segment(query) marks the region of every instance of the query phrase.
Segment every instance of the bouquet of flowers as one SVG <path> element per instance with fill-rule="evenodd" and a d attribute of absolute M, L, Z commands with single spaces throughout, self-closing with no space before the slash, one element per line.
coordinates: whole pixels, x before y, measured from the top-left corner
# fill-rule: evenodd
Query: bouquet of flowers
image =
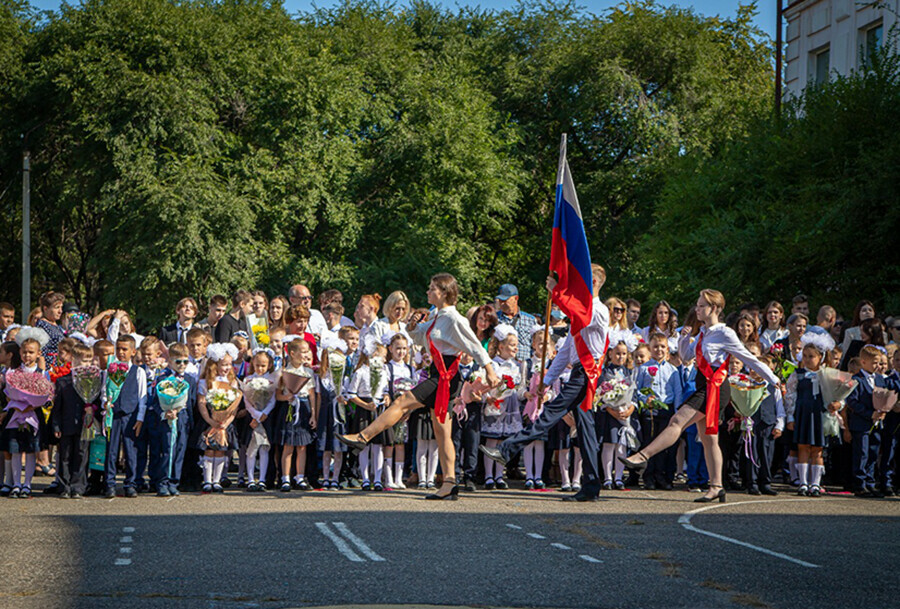
<path fill-rule="evenodd" d="M 263 324 L 260 324 L 252 326 L 251 331 L 259 347 L 268 347 L 271 341 L 267 331 L 267 325 Z"/>
<path fill-rule="evenodd" d="M 236 413 L 242 394 L 225 382 L 216 382 L 212 388 L 207 392 L 206 398 L 211 410 L 211 417 L 215 423 L 223 423 Z M 227 434 L 225 428 L 211 427 L 206 433 L 207 446 L 228 448 Z"/>
<path fill-rule="evenodd" d="M 639 391 L 640 395 L 645 396 L 645 400 L 639 402 L 640 411 L 653 413 L 662 410 L 669 410 L 669 405 L 660 399 L 656 393 L 649 386 L 640 390 Z"/>
<path fill-rule="evenodd" d="M 528 391 L 533 394 L 527 401 L 524 409 L 523 414 L 530 422 L 534 422 L 540 415 L 543 408 L 544 401 L 544 397 L 549 391 L 551 387 L 545 386 L 541 395 L 537 395 L 540 387 L 541 376 L 539 372 L 533 374 L 530 381 Z"/>
<path fill-rule="evenodd" d="M 91 365 L 79 366 L 72 369 L 72 376 L 73 388 L 86 405 L 90 405 L 99 397 L 102 387 L 102 372 L 98 367 Z M 86 413 L 82 430 L 82 441 L 92 441 L 100 431 L 99 422 L 94 420 L 94 411 Z"/>
<path fill-rule="evenodd" d="M 790 361 L 783 344 L 775 344 L 770 348 L 769 353 L 775 361 L 775 374 L 786 381 L 791 374 L 797 369 L 797 365 Z"/>
<path fill-rule="evenodd" d="M 890 413 L 898 402 L 898 395 L 895 391 L 885 388 L 876 386 L 873 389 L 872 401 L 875 412 L 884 413 Z M 883 420 L 874 423 L 872 429 L 883 427 Z"/>
<path fill-rule="evenodd" d="M 106 398 L 109 403 L 114 403 L 118 398 L 125 381 L 128 371 L 128 367 L 127 363 L 114 361 L 108 365 L 106 370 L 107 374 L 106 387 Z"/>
<path fill-rule="evenodd" d="M 487 392 L 483 397 L 485 403 L 483 412 L 484 416 L 499 416 L 503 411 L 502 402 L 515 391 L 517 384 L 515 379 L 510 374 L 501 375 L 500 380 L 500 384 L 495 388 L 491 389 L 489 384 L 486 380 L 486 373 L 484 369 L 480 369 L 470 376 L 469 381 L 472 385 L 472 389 L 481 392 Z"/>
<path fill-rule="evenodd" d="M 827 411 L 822 414 L 823 420 L 822 419 L 824 437 L 841 437 L 842 421 L 838 414 Z"/>
<path fill-rule="evenodd" d="M 241 384 L 245 400 L 258 410 L 263 410 L 275 391 L 276 387 L 274 383 L 265 377 L 259 376 L 246 381 Z"/>
<path fill-rule="evenodd" d="M 825 404 L 829 404 L 845 400 L 855 388 L 858 383 L 849 372 L 844 372 L 834 368 L 829 368 L 822 366 L 817 372 L 819 388 Z"/>
<path fill-rule="evenodd" d="M 635 387 L 631 382 L 623 379 L 616 379 L 603 382 L 598 386 L 595 396 L 593 405 L 594 409 L 600 408 L 615 409 L 621 412 L 626 411 L 631 405 L 634 395 Z"/>
<path fill-rule="evenodd" d="M 177 410 L 182 408 L 186 405 L 189 395 L 190 385 L 187 381 L 178 378 L 173 375 L 162 380 L 156 386 L 157 394 L 162 412 Z M 171 425 L 175 421 L 170 421 Z"/>
<path fill-rule="evenodd" d="M 312 370 L 305 366 L 296 367 L 288 366 L 282 370 L 282 381 L 287 392 L 297 395 L 301 390 L 311 379 L 313 374 Z"/>
<path fill-rule="evenodd" d="M 375 399 L 375 395 L 380 383 L 381 377 L 384 371 L 384 365 L 385 363 L 383 357 L 375 356 L 370 358 L 369 362 L 370 390 L 373 399 Z"/>
<path fill-rule="evenodd" d="M 329 350 L 327 354 L 327 363 L 332 382 L 336 393 L 340 393 L 342 388 L 344 376 L 346 371 L 346 357 L 342 352 L 335 350 Z"/>
<path fill-rule="evenodd" d="M 735 411 L 741 417 L 740 427 L 745 448 L 745 456 L 755 463 L 751 444 L 753 432 L 753 424 L 752 417 L 757 411 L 768 393 L 767 383 L 758 381 L 745 374 L 736 374 L 728 376 L 728 380 L 731 390 L 731 398 Z"/>
<path fill-rule="evenodd" d="M 7 371 L 5 393 L 9 400 L 5 410 L 13 412 L 6 426 L 7 429 L 19 428 L 30 424 L 36 433 L 39 428 L 39 422 L 34 410 L 53 400 L 54 392 L 54 386 L 39 372 L 27 372 L 20 369 Z"/>

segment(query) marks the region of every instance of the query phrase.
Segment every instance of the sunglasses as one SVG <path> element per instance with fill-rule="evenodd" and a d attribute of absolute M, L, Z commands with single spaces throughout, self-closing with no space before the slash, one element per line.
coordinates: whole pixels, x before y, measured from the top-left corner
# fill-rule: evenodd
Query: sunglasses
<path fill-rule="evenodd" d="M 187 364 L 189 363 L 189 359 L 176 359 L 172 361 L 174 362 L 173 363 L 177 365 Z"/>
<path fill-rule="evenodd" d="M 619 313 L 623 313 L 627 310 L 624 308 L 618 307 L 614 307 L 613 310 L 614 312 Z"/>

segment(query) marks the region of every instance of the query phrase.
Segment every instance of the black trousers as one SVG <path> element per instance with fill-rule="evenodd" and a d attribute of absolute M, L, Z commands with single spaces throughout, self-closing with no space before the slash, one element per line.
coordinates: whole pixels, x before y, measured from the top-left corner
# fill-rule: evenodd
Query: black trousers
<path fill-rule="evenodd" d="M 59 464 L 58 477 L 64 493 L 73 493 L 84 494 L 86 489 L 87 475 L 87 457 L 90 443 L 82 441 L 80 435 L 65 435 L 60 437 L 58 448 L 59 455 L 58 460 Z"/>
<path fill-rule="evenodd" d="M 769 486 L 773 481 L 772 465 L 775 451 L 775 439 L 771 436 L 776 424 L 755 423 L 751 443 L 751 453 L 757 464 L 753 464 L 752 460 L 744 457 L 744 477 L 749 487 Z"/>
<path fill-rule="evenodd" d="M 559 394 L 546 404 L 538 420 L 521 431 L 505 440 L 499 445 L 499 449 L 504 458 L 508 461 L 530 443 L 544 436 L 570 411 L 575 415 L 577 434 L 577 443 L 582 455 L 584 484 L 581 493 L 598 495 L 602 484 L 602 476 L 600 475 L 598 454 L 600 446 L 596 432 L 595 415 L 593 411 L 584 411 L 579 407 L 585 396 L 588 379 L 581 364 L 576 364 L 569 379 L 562 387 Z"/>
<path fill-rule="evenodd" d="M 482 402 L 474 402 L 466 405 L 467 418 L 461 425 L 457 418 L 453 417 L 452 436 L 457 455 L 456 464 L 456 473 L 458 481 L 463 479 L 475 481 L 479 462 L 479 456 L 480 431 L 482 420 Z"/>

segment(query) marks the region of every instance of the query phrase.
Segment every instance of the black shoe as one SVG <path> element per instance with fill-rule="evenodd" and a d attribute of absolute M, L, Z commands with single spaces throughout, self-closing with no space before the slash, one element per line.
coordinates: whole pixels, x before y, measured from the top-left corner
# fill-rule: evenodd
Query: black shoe
<path fill-rule="evenodd" d="M 116 497 L 116 492 L 114 488 L 107 488 L 105 492 L 104 493 L 104 498 L 110 499 Z"/>
<path fill-rule="evenodd" d="M 766 485 L 760 487 L 760 491 L 763 495 L 772 496 L 776 496 L 778 495 L 778 491 L 774 490 L 771 486 Z"/>
<path fill-rule="evenodd" d="M 359 439 L 359 434 L 348 435 L 340 434 L 335 434 L 335 436 L 339 441 L 358 452 L 362 451 L 367 447 L 368 443 Z"/>
<path fill-rule="evenodd" d="M 748 490 L 748 495 L 758 496 L 762 494 L 759 488 L 755 486 L 751 486 Z"/>
<path fill-rule="evenodd" d="M 875 498 L 883 498 L 885 497 L 884 493 L 880 490 L 875 488 L 871 488 L 869 492 L 870 493 L 870 497 Z"/>
<path fill-rule="evenodd" d="M 82 499 L 83 497 L 84 496 L 80 493 L 76 492 L 71 492 L 69 496 L 72 499 Z"/>
<path fill-rule="evenodd" d="M 502 454 L 500 450 L 494 447 L 488 447 L 485 445 L 480 445 L 479 450 L 484 454 L 497 463 L 504 467 L 507 465 L 507 461 Z"/>
<path fill-rule="evenodd" d="M 897 494 L 894 488 L 890 486 L 887 486 L 883 488 L 883 493 L 885 497 L 889 497 L 896 496 Z"/>
<path fill-rule="evenodd" d="M 455 484 L 451 488 L 450 492 L 444 495 L 440 495 L 439 493 L 430 494 L 425 496 L 425 500 L 447 500 L 454 501 L 458 500 L 459 490 L 459 485 Z"/>
<path fill-rule="evenodd" d="M 642 456 L 645 460 L 642 462 L 636 462 L 629 460 L 631 458 L 619 457 L 619 461 L 624 464 L 627 469 L 640 473 L 646 470 L 649 461 L 645 455 L 644 456 L 642 452 L 638 451 L 638 455 Z"/>
<path fill-rule="evenodd" d="M 220 480 L 219 485 L 223 488 L 229 488 L 232 484 L 231 479 L 226 476 Z M 214 486 L 216 486 L 215 483 Z"/>
<path fill-rule="evenodd" d="M 168 487 L 164 486 L 160 486 L 158 489 L 156 496 L 161 497 L 170 497 L 171 495 L 170 491 L 169 491 Z"/>
<path fill-rule="evenodd" d="M 655 481 L 651 480 L 645 480 L 644 482 L 643 489 L 646 490 L 655 490 L 657 487 Z"/>
<path fill-rule="evenodd" d="M 468 492 L 475 492 L 477 491 L 477 487 L 475 483 L 471 480 L 467 480 L 464 486 L 464 490 Z"/>
<path fill-rule="evenodd" d="M 572 495 L 563 497 L 561 501 L 572 502 L 595 502 L 599 501 L 599 496 L 588 493 L 581 491 Z"/>
<path fill-rule="evenodd" d="M 711 497 L 707 496 L 700 497 L 694 500 L 695 503 L 710 503 L 717 500 L 721 503 L 726 503 L 726 492 L 724 488 L 721 488 L 717 494 Z"/>
<path fill-rule="evenodd" d="M 659 489 L 666 491 L 672 491 L 674 487 L 672 483 L 667 481 L 663 481 L 665 482 L 659 483 L 657 485 Z"/>
<path fill-rule="evenodd" d="M 135 498 L 139 495 L 138 494 L 137 490 L 133 487 L 127 487 L 124 492 L 124 496 L 127 498 Z"/>
<path fill-rule="evenodd" d="M 854 491 L 854 496 L 858 497 L 859 498 L 868 498 L 872 497 L 871 493 L 867 490 L 863 489 L 861 490 Z"/>
<path fill-rule="evenodd" d="M 504 479 L 500 478 L 499 478 L 495 481 L 496 489 L 499 490 L 506 490 L 509 488 L 508 485 Z"/>

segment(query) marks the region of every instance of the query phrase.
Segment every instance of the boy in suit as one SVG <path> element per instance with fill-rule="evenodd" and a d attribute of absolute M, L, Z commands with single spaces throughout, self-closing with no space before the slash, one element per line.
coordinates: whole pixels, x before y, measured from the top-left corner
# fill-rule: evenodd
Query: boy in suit
<path fill-rule="evenodd" d="M 157 489 L 157 496 L 166 497 L 180 494 L 178 487 L 181 476 L 192 420 L 192 413 L 197 397 L 197 378 L 186 373 L 189 362 L 188 349 L 184 344 L 176 343 L 169 348 L 168 367 L 161 372 L 150 394 L 148 406 L 148 426 L 150 450 L 149 470 L 151 482 Z M 171 377 L 181 379 L 189 384 L 188 399 L 184 407 L 174 411 L 165 412 L 161 409 L 157 390 L 159 382 Z M 172 420 L 176 420 L 174 447 L 172 440 Z"/>
<path fill-rule="evenodd" d="M 86 416 L 94 417 L 99 408 L 99 395 L 97 404 L 86 404 L 74 388 L 72 374 L 67 374 L 57 379 L 55 396 L 51 419 L 53 435 L 58 441 L 59 482 L 61 487 L 60 494 L 62 498 L 81 498 L 85 493 L 88 443 L 81 440 L 82 430 Z M 93 359 L 93 349 L 81 343 L 77 343 L 72 347 L 73 367 L 92 364 Z"/>
<path fill-rule="evenodd" d="M 862 348 L 859 358 L 861 368 L 853 378 L 859 382 L 846 401 L 848 426 L 852 436 L 852 469 L 854 494 L 859 497 L 881 497 L 883 493 L 875 487 L 875 466 L 881 441 L 882 431 L 876 423 L 884 420 L 886 414 L 873 410 L 873 389 L 877 387 L 900 391 L 900 383 L 893 379 L 875 373 L 877 361 L 881 353 L 875 346 L 867 345 Z"/>
<path fill-rule="evenodd" d="M 129 335 L 120 335 L 115 344 L 116 363 L 123 363 L 128 368 L 119 394 L 114 401 L 110 401 L 106 394 L 106 384 L 104 384 L 104 398 L 105 408 L 112 411 L 112 424 L 109 431 L 106 461 L 106 498 L 113 498 L 116 494 L 116 464 L 120 447 L 124 449 L 125 465 L 124 493 L 126 498 L 136 497 L 135 480 L 137 465 L 137 443 L 141 434 L 146 411 L 147 393 L 147 376 L 145 370 L 131 363 L 136 351 L 135 339 Z"/>
<path fill-rule="evenodd" d="M 895 474 L 897 467 L 897 460 L 900 453 L 900 412 L 893 411 L 885 416 L 881 464 L 882 492 L 887 496 L 896 496 Z M 894 350 L 891 360 L 892 370 L 888 377 L 900 384 L 900 348 Z"/>
<path fill-rule="evenodd" d="M 768 388 L 769 392 L 752 418 L 753 424 L 753 430 L 751 450 L 756 459 L 744 459 L 745 476 L 748 486 L 748 493 L 752 495 L 759 495 L 763 494 L 773 496 L 778 494 L 771 486 L 773 479 L 772 465 L 774 457 L 775 441 L 781 434 L 784 428 L 786 416 L 781 390 L 776 386 L 770 384 Z M 773 360 L 768 356 L 760 356 L 759 360 L 773 368 Z M 759 381 L 763 379 L 751 371 L 750 376 Z"/>
<path fill-rule="evenodd" d="M 159 338 L 166 346 L 175 343 L 186 344 L 188 332 L 192 329 L 196 317 L 198 313 L 198 306 L 195 300 L 190 297 L 180 299 L 176 306 L 177 321 L 173 324 L 165 326 L 161 328 Z"/>

